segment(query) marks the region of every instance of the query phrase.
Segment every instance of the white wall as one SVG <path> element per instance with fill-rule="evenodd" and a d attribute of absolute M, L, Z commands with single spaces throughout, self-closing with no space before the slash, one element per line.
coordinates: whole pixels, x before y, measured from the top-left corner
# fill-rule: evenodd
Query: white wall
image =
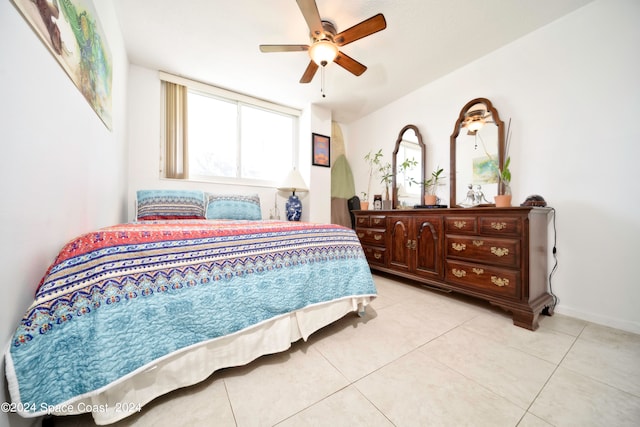
<path fill-rule="evenodd" d="M 128 196 L 130 200 L 134 200 L 136 191 L 142 189 L 198 189 L 211 192 L 248 194 L 256 193 L 260 196 L 263 218 L 267 219 L 277 200 L 281 220 L 286 219 L 285 206 L 289 193 L 279 192 L 274 188 L 164 179 L 160 177 L 161 123 L 161 93 L 160 82 L 157 71 L 131 64 L 129 76 L 129 155 L 130 159 Z M 310 104 L 303 112 L 300 118 L 299 135 L 299 170 L 310 189 L 309 193 L 297 193 L 303 205 L 302 221 L 330 222 L 330 169 L 311 165 L 311 132 L 331 135 L 331 111 Z M 130 206 L 128 215 L 130 220 L 134 218 L 134 207 Z M 282 171 L 283 180 L 289 171 Z"/>
<path fill-rule="evenodd" d="M 2 274 L 0 286 L 0 345 L 3 354 L 20 319 L 33 299 L 34 292 L 44 272 L 64 243 L 75 236 L 93 229 L 122 221 L 126 216 L 127 153 L 126 148 L 126 83 L 128 62 L 116 18 L 110 0 L 93 0 L 106 36 L 113 60 L 113 132 L 107 129 L 47 49 L 10 1 L 0 1 L 0 79 L 2 90 L 0 101 L 0 118 L 2 125 L 2 160 L 0 170 L 0 183 L 3 192 L 0 207 L 0 270 Z M 0 426 L 16 426 L 27 425 L 34 422 L 0 412 Z M 0 402 L 9 401 L 4 380 L 0 388 Z M 4 356 L 0 368 L 4 379 Z"/>
<path fill-rule="evenodd" d="M 559 20 L 418 90 L 356 122 L 344 127 L 348 155 L 354 174 L 358 194 L 366 188 L 366 166 L 362 157 L 371 149 L 382 148 L 389 161 L 398 132 L 407 123 L 418 125 L 427 146 L 427 174 L 439 163 L 449 173 L 449 139 L 462 106 L 473 98 L 484 97 L 490 99 L 504 121 L 512 118 L 512 137 L 511 148 L 514 204 L 518 204 L 531 194 L 541 194 L 557 212 L 557 243 L 559 266 L 552 282 L 553 290 L 560 299 L 556 312 L 640 333 L 640 289 L 635 264 L 640 253 L 640 199 L 637 188 L 640 153 L 640 131 L 637 123 L 640 112 L 640 3 L 636 0 L 599 0 Z M 448 201 L 448 187 L 438 193 Z"/>

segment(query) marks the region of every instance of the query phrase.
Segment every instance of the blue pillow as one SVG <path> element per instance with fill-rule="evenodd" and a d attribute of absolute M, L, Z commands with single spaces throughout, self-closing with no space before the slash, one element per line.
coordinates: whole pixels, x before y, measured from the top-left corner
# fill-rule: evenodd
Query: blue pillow
<path fill-rule="evenodd" d="M 257 194 L 248 195 L 230 194 L 214 194 L 206 193 L 207 202 L 206 215 L 206 219 L 254 220 L 262 220 L 262 215 L 260 205 L 260 200 Z"/>
<path fill-rule="evenodd" d="M 137 193 L 137 220 L 146 220 L 206 219 L 205 212 L 205 197 L 203 191 L 195 190 L 139 190 Z"/>

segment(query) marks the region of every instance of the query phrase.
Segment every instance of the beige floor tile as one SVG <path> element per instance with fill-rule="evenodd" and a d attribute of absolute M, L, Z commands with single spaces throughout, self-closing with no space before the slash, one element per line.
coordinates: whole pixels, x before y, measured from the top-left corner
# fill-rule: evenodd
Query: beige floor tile
<path fill-rule="evenodd" d="M 525 411 L 482 386 L 418 351 L 414 351 L 355 383 L 358 390 L 392 421 L 395 426 L 402 426 L 515 426 Z"/>
<path fill-rule="evenodd" d="M 225 382 L 232 409 L 239 427 L 252 426 L 272 426 L 343 388 L 350 383 L 319 353 L 305 343 L 299 341 L 287 352 L 261 357 L 247 366 L 230 369 L 221 374 Z"/>
<path fill-rule="evenodd" d="M 570 426 L 579 426 L 583 427 L 596 426 L 637 427 L 640 423 L 640 398 L 572 371 L 559 367 L 528 411 L 556 427 Z"/>
<path fill-rule="evenodd" d="M 500 343 L 517 349 L 558 365 L 577 339 L 573 336 L 550 329 L 541 327 L 534 331 L 513 325 L 510 315 L 505 315 L 497 313 L 486 313 L 475 318 L 464 324 L 465 329 L 478 335 L 483 336 Z"/>
<path fill-rule="evenodd" d="M 553 372 L 556 365 L 495 341 L 462 328 L 458 328 L 421 347 L 419 351 L 445 365 L 524 409 L 528 408 Z"/>
<path fill-rule="evenodd" d="M 589 322 L 588 322 L 557 313 L 552 316 L 540 316 L 539 319 L 540 328 L 553 330 L 577 337 L 583 330 Z"/>
<path fill-rule="evenodd" d="M 279 427 L 295 427 L 318 426 L 347 427 L 356 427 L 361 426 L 371 427 L 375 426 L 384 427 L 393 427 L 393 424 L 366 399 L 353 385 L 343 389 L 277 425 Z"/>
<path fill-rule="evenodd" d="M 159 398 L 143 409 L 141 413 L 125 419 L 112 426 L 117 427 L 144 427 L 149 426 L 170 427 L 180 425 L 206 425 L 215 420 L 217 426 L 222 427 L 227 426 L 232 427 L 236 425 L 223 380 L 215 378 L 215 374 L 212 378 L 192 387 L 181 389 Z"/>
<path fill-rule="evenodd" d="M 378 276 L 373 277 L 381 283 L 378 289 L 379 295 L 393 300 L 410 309 L 413 314 L 421 319 L 431 322 L 438 322 L 437 326 L 430 325 L 432 329 L 436 330 L 442 333 L 460 324 L 481 313 L 495 311 L 496 309 L 484 301 L 464 295 L 448 292 L 403 281 L 393 280 Z"/>
<path fill-rule="evenodd" d="M 428 327 L 423 325 L 410 313 L 403 310 L 395 310 L 402 304 L 397 304 L 383 308 L 374 313 L 369 306 L 364 322 L 348 316 L 313 335 L 309 341 L 309 345 L 318 351 L 350 381 L 355 381 L 422 345 L 439 335 Z"/>
<path fill-rule="evenodd" d="M 380 295 L 396 302 L 407 301 L 419 296 L 424 295 L 424 289 L 418 286 L 393 280 L 387 278 L 383 276 L 374 275 L 374 281 L 379 295 Z"/>
<path fill-rule="evenodd" d="M 517 427 L 553 427 L 552 425 L 530 413 L 526 413 L 517 425 Z"/>
<path fill-rule="evenodd" d="M 223 380 L 216 378 L 215 373 L 212 377 L 196 385 L 173 391 L 156 399 L 143 407 L 140 413 L 128 417 L 118 422 L 109 425 L 113 427 L 145 427 L 149 426 L 166 427 L 172 427 L 182 425 L 210 425 L 211 420 L 215 420 L 216 427 L 232 427 L 236 425 Z M 64 417 L 56 418 L 55 427 L 90 427 L 96 425 L 90 414 L 84 414 L 80 416 Z"/>
<path fill-rule="evenodd" d="M 640 397 L 640 335 L 630 333 L 592 324 L 588 324 L 583 332 L 562 362 L 561 366 Z"/>

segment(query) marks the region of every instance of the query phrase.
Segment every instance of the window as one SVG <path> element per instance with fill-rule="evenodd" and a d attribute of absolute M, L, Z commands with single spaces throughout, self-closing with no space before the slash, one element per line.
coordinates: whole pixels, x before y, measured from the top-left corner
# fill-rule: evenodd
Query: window
<path fill-rule="evenodd" d="M 297 158 L 297 132 L 299 111 L 173 76 L 168 76 L 179 81 L 179 85 L 163 79 L 165 106 L 165 157 L 163 161 L 164 176 L 171 178 L 242 182 L 253 184 L 272 185 L 282 178 L 283 171 L 289 171 Z M 176 99 L 183 101 L 187 108 L 177 108 L 173 105 Z M 176 90 L 183 90 L 182 96 L 170 95 Z"/>

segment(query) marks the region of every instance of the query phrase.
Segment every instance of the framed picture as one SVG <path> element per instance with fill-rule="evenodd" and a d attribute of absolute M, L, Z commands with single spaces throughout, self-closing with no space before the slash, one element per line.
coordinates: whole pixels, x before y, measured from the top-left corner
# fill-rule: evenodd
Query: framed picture
<path fill-rule="evenodd" d="M 91 0 L 68 0 L 62 1 L 40 0 L 13 0 L 14 4 L 79 90 L 109 130 L 112 130 L 112 61 L 111 54 Z"/>
<path fill-rule="evenodd" d="M 312 133 L 312 165 L 326 167 L 330 167 L 330 137 L 314 133 Z"/>

